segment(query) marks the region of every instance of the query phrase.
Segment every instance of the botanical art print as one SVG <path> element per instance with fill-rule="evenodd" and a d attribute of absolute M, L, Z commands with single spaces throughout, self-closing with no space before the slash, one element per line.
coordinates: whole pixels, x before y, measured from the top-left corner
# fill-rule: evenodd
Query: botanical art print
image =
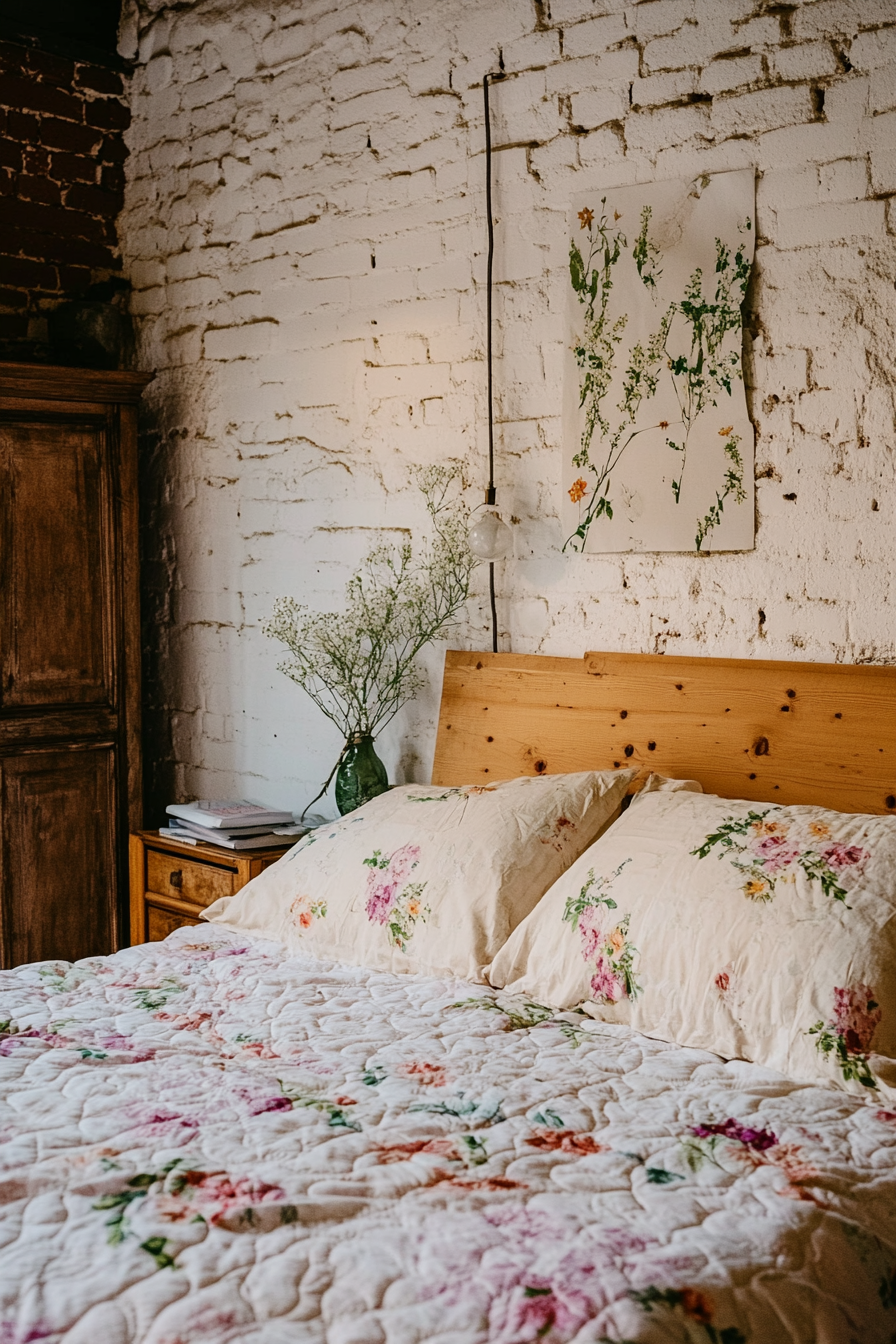
<path fill-rule="evenodd" d="M 752 268 L 755 228 L 753 170 L 747 170 L 678 181 L 579 194 L 572 205 L 568 244 L 568 332 L 564 392 L 563 521 L 566 550 L 580 552 L 745 550 L 753 547 L 753 431 L 746 409 L 742 363 L 742 308 Z"/>

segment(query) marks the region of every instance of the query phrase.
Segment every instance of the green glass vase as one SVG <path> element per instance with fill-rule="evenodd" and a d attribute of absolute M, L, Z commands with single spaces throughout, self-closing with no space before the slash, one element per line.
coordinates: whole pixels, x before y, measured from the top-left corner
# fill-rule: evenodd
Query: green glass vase
<path fill-rule="evenodd" d="M 388 790 L 389 786 L 386 768 L 375 752 L 373 736 L 369 735 L 355 734 L 348 743 L 337 770 L 335 781 L 335 799 L 340 814 L 344 815 L 354 810 L 374 797 Z"/>

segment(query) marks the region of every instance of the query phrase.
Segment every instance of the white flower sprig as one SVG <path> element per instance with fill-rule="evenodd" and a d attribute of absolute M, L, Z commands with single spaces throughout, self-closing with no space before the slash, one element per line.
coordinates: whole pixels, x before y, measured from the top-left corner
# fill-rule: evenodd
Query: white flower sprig
<path fill-rule="evenodd" d="M 297 683 L 348 740 L 361 734 L 375 736 L 420 689 L 424 680 L 414 660 L 422 649 L 450 629 L 468 599 L 475 563 L 467 543 L 467 512 L 459 494 L 459 467 L 431 466 L 414 472 L 435 531 L 431 542 L 415 562 L 411 543 L 374 547 L 347 585 L 345 610 L 317 614 L 290 597 L 277 598 L 271 616 L 261 624 L 265 634 L 284 643 L 290 654 L 277 667 Z"/>

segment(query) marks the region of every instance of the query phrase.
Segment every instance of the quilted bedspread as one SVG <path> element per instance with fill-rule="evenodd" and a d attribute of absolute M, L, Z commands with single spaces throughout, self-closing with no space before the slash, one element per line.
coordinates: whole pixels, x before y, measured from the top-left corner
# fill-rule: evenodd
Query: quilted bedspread
<path fill-rule="evenodd" d="M 259 1341 L 265 1344 L 453 1344 L 582 1341 L 687 1341 L 710 1344 L 871 1344 L 896 1338 L 896 1118 L 883 1102 L 793 1083 L 756 1067 L 669 1045 L 460 982 L 396 976 L 288 957 L 278 947 L 215 929 L 181 929 L 166 941 L 79 963 L 45 963 L 0 974 L 0 1344 L 106 1344 Z"/>

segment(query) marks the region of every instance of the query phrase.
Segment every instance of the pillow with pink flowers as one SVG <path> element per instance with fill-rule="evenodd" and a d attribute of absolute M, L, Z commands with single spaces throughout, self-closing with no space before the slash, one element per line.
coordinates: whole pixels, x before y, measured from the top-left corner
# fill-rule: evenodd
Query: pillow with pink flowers
<path fill-rule="evenodd" d="M 896 1076 L 896 817 L 840 814 L 815 807 L 760 804 L 686 792 L 656 792 L 642 797 L 556 883 L 510 937 L 486 973 L 491 984 L 562 1010 L 580 1006 L 597 1018 L 626 1023 L 651 1036 L 763 1064 L 797 1079 L 825 1080 L 871 1096 Z"/>
<path fill-rule="evenodd" d="M 625 792 L 637 772 L 627 769 L 529 777 L 487 785 L 437 787 L 414 784 L 395 787 L 338 821 L 317 828 L 234 896 L 221 899 L 206 911 L 206 918 L 238 930 L 281 941 L 293 950 L 393 972 L 418 971 L 478 980 L 514 927 L 529 913 L 546 890 L 618 814 Z"/>

